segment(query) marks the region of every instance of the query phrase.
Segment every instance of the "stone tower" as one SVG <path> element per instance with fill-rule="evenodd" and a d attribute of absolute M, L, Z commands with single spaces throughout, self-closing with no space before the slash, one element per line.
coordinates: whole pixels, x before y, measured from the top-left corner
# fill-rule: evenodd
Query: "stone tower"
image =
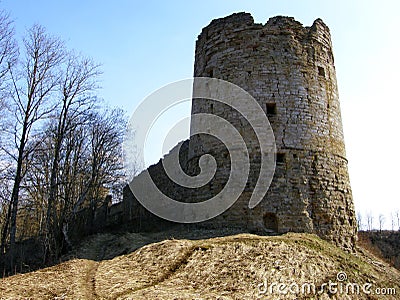
<path fill-rule="evenodd" d="M 250 166 L 247 182 L 241 196 L 228 210 L 214 218 L 187 226 L 226 227 L 247 231 L 275 234 L 289 232 L 305 232 L 314 233 L 344 248 L 352 249 L 356 238 L 356 222 L 348 173 L 331 41 L 328 27 L 318 18 L 309 28 L 289 17 L 273 17 L 265 24 L 256 24 L 250 14 L 238 13 L 221 19 L 213 20 L 199 35 L 196 45 L 194 76 L 218 78 L 235 84 L 251 94 L 262 108 L 262 117 L 267 116 L 274 132 L 277 151 L 275 172 L 269 190 L 258 205 L 250 210 L 249 201 L 260 174 L 261 164 L 260 148 L 254 129 L 239 112 L 223 103 L 212 100 L 195 98 L 192 102 L 192 115 L 202 113 L 216 115 L 230 122 L 242 136 L 249 154 Z M 141 173 L 124 190 L 124 223 L 137 231 L 162 230 L 176 224 L 159 217 L 143 207 L 135 197 L 139 191 L 148 198 L 149 193 L 143 186 L 144 179 L 149 175 L 153 183 L 161 193 L 179 202 L 202 202 L 211 198 L 223 191 L 229 178 L 231 166 L 231 156 L 224 144 L 214 137 L 203 133 L 194 136 L 173 149 L 179 149 L 179 162 L 188 175 L 199 175 L 199 159 L 205 154 L 211 154 L 215 159 L 217 168 L 213 178 L 206 184 L 195 189 L 176 185 L 166 173 L 163 164 L 174 150 L 162 160 Z M 155 203 L 160 202 L 160 198 L 156 196 L 149 199 Z M 197 133 L 195 126 L 192 118 L 191 131 Z"/>
<path fill-rule="evenodd" d="M 262 202 L 253 209 L 248 209 L 248 201 L 259 170 L 257 149 L 249 149 L 252 164 L 246 188 L 239 200 L 226 212 L 207 223 L 244 227 L 250 230 L 264 230 L 272 233 L 297 232 L 312 232 L 345 248 L 352 248 L 356 235 L 356 221 L 348 173 L 332 47 L 329 29 L 319 18 L 309 28 L 289 17 L 273 17 L 264 25 L 255 23 L 251 15 L 247 13 L 238 13 L 224 18 L 213 20 L 199 35 L 196 45 L 194 77 L 211 77 L 225 80 L 240 86 L 255 98 L 267 115 L 275 135 L 277 150 L 275 175 L 268 191 Z M 208 187 L 207 191 L 203 190 L 199 199 L 203 201 L 223 188 L 229 168 L 229 158 L 225 148 L 214 139 L 206 136 L 193 136 L 189 143 L 189 170 L 195 171 L 199 156 L 205 153 L 214 153 L 221 168 Z M 219 115 L 239 128 L 248 146 L 253 144 L 254 135 L 245 120 L 236 112 L 223 104 L 211 100 L 195 99 L 192 103 L 192 114 L 209 113 Z"/>

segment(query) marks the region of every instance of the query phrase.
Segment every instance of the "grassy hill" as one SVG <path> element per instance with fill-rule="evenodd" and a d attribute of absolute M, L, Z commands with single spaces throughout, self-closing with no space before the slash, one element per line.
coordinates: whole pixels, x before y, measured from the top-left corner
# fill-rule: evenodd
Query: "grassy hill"
<path fill-rule="evenodd" d="M 73 254 L 74 258 L 55 266 L 29 273 L 12 276 L 0 280 L 0 299 L 19 299 L 26 297 L 33 299 L 314 299 L 399 299 L 400 295 L 376 296 L 376 292 L 400 293 L 400 272 L 361 248 L 355 253 L 350 254 L 313 235 L 305 234 L 292 234 L 270 237 L 247 234 L 242 234 L 204 239 L 169 239 L 149 244 L 153 240 L 164 239 L 160 236 L 128 233 L 115 236 L 108 234 L 99 234 L 89 239 Z M 121 250 L 127 254 L 114 257 Z M 359 294 L 353 294 L 359 288 Z M 362 287 L 369 293 L 364 293 Z"/>

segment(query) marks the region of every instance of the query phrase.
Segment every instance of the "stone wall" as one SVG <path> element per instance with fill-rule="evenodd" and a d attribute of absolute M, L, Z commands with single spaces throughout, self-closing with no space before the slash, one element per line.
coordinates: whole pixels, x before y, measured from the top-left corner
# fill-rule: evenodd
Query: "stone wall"
<path fill-rule="evenodd" d="M 84 237 L 95 233 L 102 232 L 109 229 L 120 228 L 123 226 L 126 215 L 123 202 L 112 204 L 112 200 L 110 194 L 106 198 L 95 206 L 95 208 L 85 207 L 75 213 L 68 224 L 68 238 L 74 243 L 79 242 Z"/>
<path fill-rule="evenodd" d="M 265 24 L 256 24 L 250 14 L 238 13 L 221 19 L 213 20 L 199 35 L 196 45 L 194 77 L 212 77 L 232 82 L 250 93 L 259 103 L 268 117 L 274 132 L 277 146 L 277 161 L 276 170 L 270 189 L 260 204 L 253 209 L 248 209 L 248 201 L 257 180 L 260 166 L 259 148 L 253 130 L 237 111 L 216 101 L 195 98 L 192 103 L 192 114 L 211 113 L 222 117 L 238 128 L 248 147 L 251 164 L 250 174 L 245 190 L 237 202 L 226 212 L 214 219 L 204 222 L 203 226 L 237 226 L 245 230 L 275 233 L 294 232 L 312 232 L 345 248 L 353 248 L 356 236 L 356 222 L 350 185 L 348 175 L 332 46 L 328 27 L 319 18 L 309 28 L 290 17 L 273 17 Z M 207 152 L 215 156 L 218 164 L 218 172 L 209 184 L 197 190 L 186 190 L 169 183 L 160 163 L 150 168 L 159 185 L 176 200 L 189 201 L 202 201 L 210 198 L 221 190 L 226 183 L 230 167 L 229 154 L 223 144 L 209 136 L 193 136 L 184 150 L 182 164 L 189 174 L 198 173 L 198 159 Z M 152 223 L 160 221 L 147 214 L 128 191 L 124 201 L 125 209 L 130 212 L 126 220 L 137 220 L 140 214 L 141 224 L 147 220 Z"/>

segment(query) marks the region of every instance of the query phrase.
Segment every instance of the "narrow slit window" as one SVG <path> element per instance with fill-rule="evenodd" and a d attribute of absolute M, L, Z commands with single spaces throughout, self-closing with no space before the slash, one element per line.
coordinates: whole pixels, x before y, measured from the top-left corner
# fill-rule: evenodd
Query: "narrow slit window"
<path fill-rule="evenodd" d="M 276 104 L 274 103 L 267 103 L 266 106 L 266 111 L 268 116 L 271 116 L 276 115 Z"/>
<path fill-rule="evenodd" d="M 325 77 L 325 72 L 324 68 L 319 66 L 318 69 L 318 74 L 323 77 Z"/>

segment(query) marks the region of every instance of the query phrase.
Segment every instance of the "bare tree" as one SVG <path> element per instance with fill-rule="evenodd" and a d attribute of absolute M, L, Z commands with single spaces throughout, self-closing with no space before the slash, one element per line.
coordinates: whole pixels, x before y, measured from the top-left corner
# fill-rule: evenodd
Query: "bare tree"
<path fill-rule="evenodd" d="M 0 113 L 2 117 L 0 119 L 0 172 L 1 176 L 0 181 L 0 208 L 1 216 L 0 218 L 1 232 L 3 232 L 7 217 L 11 214 L 11 207 L 7 205 L 9 198 L 9 183 L 8 179 L 9 161 L 4 160 L 3 142 L 4 136 L 4 130 L 6 127 L 5 120 L 6 112 L 4 111 L 7 105 L 7 101 L 9 94 L 9 84 L 11 83 L 10 70 L 14 67 L 18 57 L 18 48 L 14 36 L 14 30 L 13 23 L 5 12 L 1 10 L 0 13 Z M 2 248 L 0 254 L 4 253 Z"/>
<path fill-rule="evenodd" d="M 114 189 L 123 185 L 125 176 L 122 166 L 122 142 L 126 121 L 124 113 L 118 109 L 98 109 L 95 94 L 100 67 L 90 59 L 65 50 L 63 42 L 47 33 L 43 27 L 36 25 L 29 29 L 23 41 L 23 59 L 18 60 L 19 51 L 13 37 L 13 28 L 8 16 L 0 12 L 0 109 L 7 109 L 11 126 L 2 126 L 0 133 L 0 148 L 0 199 L 1 255 L 9 247 L 10 267 L 13 268 L 16 238 L 35 235 L 44 237 L 46 253 L 56 259 L 59 255 L 64 241 L 68 242 L 67 227 L 77 209 L 82 207 L 96 209 L 99 201 Z"/>
<path fill-rule="evenodd" d="M 395 229 L 394 230 L 395 226 L 395 215 L 392 211 L 391 214 L 391 227 L 393 232 Z"/>
<path fill-rule="evenodd" d="M 126 125 L 126 119 L 124 113 L 121 109 L 116 109 L 108 110 L 106 109 L 98 112 L 93 112 L 89 126 L 89 133 L 90 149 L 88 165 L 88 174 L 90 174 L 86 190 L 81 199 L 74 205 L 77 207 L 90 199 L 90 206 L 95 208 L 95 201 L 105 196 L 103 191 L 108 191 L 112 186 L 118 184 L 118 182 L 125 178 L 123 173 L 122 154 L 122 144 L 123 136 Z"/>
<path fill-rule="evenodd" d="M 34 25 L 28 32 L 28 36 L 24 39 L 25 59 L 22 63 L 20 77 L 11 71 L 11 78 L 14 89 L 12 98 L 14 105 L 13 107 L 16 121 L 13 134 L 14 135 L 16 154 L 14 158 L 16 162 L 16 168 L 13 187 L 10 202 L 10 215 L 7 217 L 2 236 L 2 247 L 4 248 L 8 233 L 10 241 L 11 265 L 13 264 L 13 251 L 15 243 L 18 207 L 21 184 L 27 168 L 26 160 L 30 152 L 34 147 L 28 150 L 27 146 L 31 134 L 37 123 L 47 117 L 54 107 L 50 100 L 58 85 L 60 80 L 59 67 L 65 56 L 63 43 L 59 39 L 49 36 L 44 29 L 44 28 L 38 25 Z"/>
<path fill-rule="evenodd" d="M 373 216 L 371 212 L 368 212 L 366 218 L 367 216 L 367 229 L 368 231 L 372 231 L 373 227 Z"/>
<path fill-rule="evenodd" d="M 64 69 L 62 73 L 62 79 L 60 82 L 60 96 L 59 106 L 54 117 L 56 121 L 54 131 L 52 163 L 51 167 L 49 191 L 46 220 L 46 226 L 47 238 L 50 240 L 47 245 L 53 244 L 53 249 L 46 249 L 57 256 L 60 251 L 58 242 L 59 238 L 57 234 L 60 230 L 60 220 L 57 220 L 56 204 L 58 194 L 60 158 L 65 137 L 69 131 L 73 130 L 77 120 L 81 115 L 86 114 L 92 109 L 95 104 L 95 97 L 91 94 L 97 87 L 96 77 L 100 74 L 98 65 L 88 58 L 83 58 L 71 53 L 68 58 Z"/>
<path fill-rule="evenodd" d="M 92 218 L 87 220 L 89 225 L 93 220 L 95 210 L 103 203 L 105 197 L 112 190 L 117 187 L 122 189 L 122 184 L 125 180 L 122 165 L 122 141 L 126 120 L 124 113 L 120 109 L 96 110 L 91 109 L 88 115 L 82 114 L 73 121 L 67 120 L 71 129 L 66 131 L 60 150 L 57 177 L 57 191 L 55 204 L 51 214 L 54 222 L 49 230 L 45 229 L 44 233 L 50 232 L 53 238 L 45 240 L 48 253 L 52 258 L 57 258 L 66 243 L 70 240 L 68 234 L 68 226 L 74 219 L 75 213 L 82 208 L 89 208 L 93 213 Z M 43 207 L 34 211 L 41 214 L 36 219 L 43 220 L 43 209 L 48 210 L 48 202 L 41 206 L 43 198 L 47 199 L 49 183 L 55 154 L 54 150 L 58 123 L 57 119 L 53 119 L 47 125 L 47 129 L 43 132 L 40 146 L 36 147 L 35 155 L 32 157 L 30 170 L 27 176 L 27 185 L 30 193 L 29 198 L 36 200 L 31 205 Z"/>
<path fill-rule="evenodd" d="M 385 216 L 382 214 L 380 214 L 379 217 L 379 229 L 381 233 L 382 231 L 382 230 L 385 220 Z"/>
<path fill-rule="evenodd" d="M 362 220 L 362 215 L 360 211 L 358 211 L 357 214 L 357 228 L 360 232 L 361 231 L 363 226 L 362 222 L 363 218 Z"/>
<path fill-rule="evenodd" d="M 400 212 L 398 209 L 396 212 L 397 226 L 398 230 L 400 230 Z"/>
<path fill-rule="evenodd" d="M 13 24 L 8 15 L 4 11 L 0 11 L 0 112 L 4 107 L 8 92 L 8 84 L 10 80 L 10 74 L 9 70 L 14 67 L 17 61 L 18 55 L 18 49 L 17 44 L 14 38 L 14 29 Z"/>
<path fill-rule="evenodd" d="M 48 199 L 50 184 L 50 179 L 53 167 L 55 142 L 57 131 L 57 119 L 51 119 L 37 136 L 40 141 L 30 159 L 30 167 L 25 178 L 25 183 L 29 200 L 26 204 L 34 208 L 33 210 L 37 225 L 36 235 L 48 238 L 43 240 L 45 243 L 46 251 L 51 251 L 50 255 L 54 255 L 55 246 L 55 241 L 49 239 L 49 234 L 55 237 L 59 228 L 58 224 L 63 218 L 63 214 L 67 214 L 66 210 L 70 210 L 74 199 L 79 197 L 80 192 L 79 188 L 84 185 L 82 182 L 84 177 L 82 168 L 86 163 L 87 159 L 85 155 L 86 139 L 84 131 L 84 121 L 78 120 L 75 125 L 71 125 L 71 130 L 66 133 L 60 150 L 58 166 L 57 183 L 57 194 L 55 200 L 52 218 L 57 228 L 47 228 Z"/>

